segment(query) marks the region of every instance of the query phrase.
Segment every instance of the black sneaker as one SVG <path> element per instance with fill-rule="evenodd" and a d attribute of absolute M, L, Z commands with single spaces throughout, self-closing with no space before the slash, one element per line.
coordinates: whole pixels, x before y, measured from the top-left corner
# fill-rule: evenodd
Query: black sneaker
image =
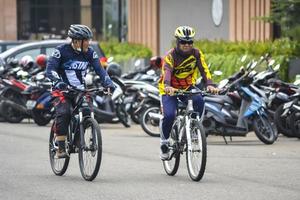
<path fill-rule="evenodd" d="M 169 159 L 169 148 L 167 144 L 162 144 L 160 148 L 161 148 L 160 157 L 161 160 L 165 160 Z"/>

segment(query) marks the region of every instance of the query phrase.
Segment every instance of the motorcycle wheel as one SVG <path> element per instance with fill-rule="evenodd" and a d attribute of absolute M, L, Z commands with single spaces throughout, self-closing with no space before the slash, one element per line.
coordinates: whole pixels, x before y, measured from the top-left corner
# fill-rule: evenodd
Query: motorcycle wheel
<path fill-rule="evenodd" d="M 253 125 L 254 131 L 256 135 L 263 143 L 268 144 L 272 144 L 276 141 L 277 137 L 277 133 L 274 129 L 271 123 L 266 116 L 262 116 L 258 115 L 253 120 Z"/>
<path fill-rule="evenodd" d="M 274 122 L 276 125 L 279 132 L 280 133 L 287 137 L 294 137 L 294 136 L 291 131 L 290 122 L 290 116 L 284 117 L 281 116 L 284 110 L 283 109 L 284 104 L 281 104 L 276 110 L 274 116 Z"/>
<path fill-rule="evenodd" d="M 139 120 L 139 116 L 133 113 L 130 114 L 130 115 L 133 122 L 137 123 L 135 124 L 140 124 Z"/>
<path fill-rule="evenodd" d="M 292 113 L 290 118 L 291 130 L 293 135 L 300 139 L 300 112 L 296 112 L 296 111 Z"/>
<path fill-rule="evenodd" d="M 148 115 L 151 113 L 156 113 L 156 114 L 160 113 L 160 108 L 158 107 L 148 107 L 142 114 L 142 115 L 140 123 L 143 130 L 149 135 L 153 137 L 160 137 L 159 123 L 159 119 L 153 119 Z"/>
<path fill-rule="evenodd" d="M 40 126 L 44 126 L 48 124 L 51 120 L 52 118 L 52 114 L 48 112 L 51 112 L 47 110 L 33 109 L 32 112 L 32 117 L 35 123 Z"/>
<path fill-rule="evenodd" d="M 126 111 L 124 107 L 125 106 L 123 106 L 119 104 L 118 103 L 116 110 L 117 116 L 122 124 L 127 128 L 131 126 L 131 118 L 130 116 Z"/>
<path fill-rule="evenodd" d="M 4 102 L 2 102 L 0 106 L 1 115 L 2 115 L 5 121 L 12 123 L 19 123 L 24 119 L 24 115 L 23 115 L 19 112 L 17 111 L 9 105 Z"/>

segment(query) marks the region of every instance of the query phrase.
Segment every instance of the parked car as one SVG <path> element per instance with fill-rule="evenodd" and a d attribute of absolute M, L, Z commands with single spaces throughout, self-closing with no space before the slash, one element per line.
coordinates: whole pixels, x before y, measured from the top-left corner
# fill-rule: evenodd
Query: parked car
<path fill-rule="evenodd" d="M 26 55 L 30 55 L 34 58 L 40 54 L 45 54 L 50 56 L 55 48 L 56 47 L 61 44 L 67 43 L 71 42 L 67 40 L 42 40 L 44 41 L 31 42 L 24 44 L 19 45 L 8 50 L 0 54 L 0 59 L 1 59 L 5 62 L 6 62 L 8 58 L 15 58 L 19 60 L 21 58 Z M 95 50 L 100 58 L 105 56 L 98 42 L 96 41 L 92 41 L 90 46 Z"/>
<path fill-rule="evenodd" d="M 19 40 L 14 41 L 6 40 L 0 40 L 0 53 L 1 53 L 11 48 L 27 42 L 29 41 Z"/>

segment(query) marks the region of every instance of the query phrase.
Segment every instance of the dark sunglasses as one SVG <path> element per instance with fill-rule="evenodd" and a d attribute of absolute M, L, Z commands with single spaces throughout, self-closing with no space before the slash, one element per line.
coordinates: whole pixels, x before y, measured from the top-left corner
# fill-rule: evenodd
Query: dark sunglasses
<path fill-rule="evenodd" d="M 179 43 L 183 45 L 187 44 L 192 45 L 193 43 L 193 41 L 189 41 L 179 40 Z"/>

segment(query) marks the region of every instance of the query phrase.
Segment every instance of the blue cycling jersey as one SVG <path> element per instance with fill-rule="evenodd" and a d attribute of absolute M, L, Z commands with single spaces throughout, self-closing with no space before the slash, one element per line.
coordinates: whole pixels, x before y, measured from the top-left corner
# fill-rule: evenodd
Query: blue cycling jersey
<path fill-rule="evenodd" d="M 52 80 L 53 82 L 62 81 L 72 86 L 77 87 L 84 87 L 84 79 L 87 73 L 88 67 L 91 66 L 100 77 L 100 80 L 103 87 L 114 87 L 112 82 L 106 71 L 104 70 L 99 61 L 97 53 L 90 47 L 88 48 L 87 52 L 78 52 L 74 50 L 70 44 L 64 44 L 57 47 L 52 54 L 49 59 L 47 63 L 46 76 Z"/>

